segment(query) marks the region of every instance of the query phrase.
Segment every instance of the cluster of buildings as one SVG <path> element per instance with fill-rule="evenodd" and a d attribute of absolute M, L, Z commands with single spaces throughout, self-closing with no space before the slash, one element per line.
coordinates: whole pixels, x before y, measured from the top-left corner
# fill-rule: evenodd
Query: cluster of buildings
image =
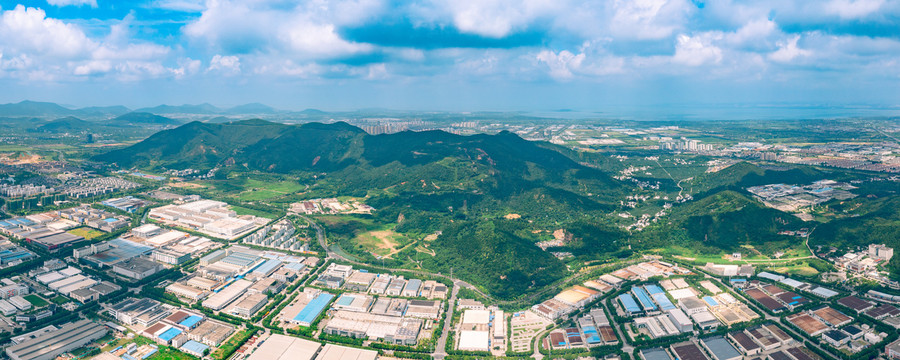
<path fill-rule="evenodd" d="M 822 340 L 837 349 L 851 353 L 855 353 L 883 341 L 887 334 L 879 333 L 865 324 L 852 324 L 855 319 L 829 306 L 825 306 L 816 309 L 801 312 L 786 317 L 787 321 L 808 335 Z M 850 303 L 860 299 L 843 298 L 842 303 Z"/>
<path fill-rule="evenodd" d="M 110 331 L 107 327 L 89 320 L 80 320 L 75 322 L 69 323 L 42 333 L 35 337 L 27 337 L 21 342 L 13 340 L 13 345 L 6 348 L 5 353 L 11 360 L 49 360 L 54 359 L 63 354 L 86 346 L 107 335 Z"/>
<path fill-rule="evenodd" d="M 551 331 L 545 339 L 543 344 L 545 348 L 557 350 L 584 347 L 615 345 L 619 343 L 616 333 L 602 308 L 596 308 L 577 319 L 576 326 L 562 329 L 558 329 Z"/>
<path fill-rule="evenodd" d="M 847 183 L 843 183 L 830 180 L 822 180 L 806 185 L 797 185 L 773 184 L 750 187 L 746 189 L 767 206 L 786 212 L 797 212 L 802 209 L 811 207 L 828 201 L 833 199 L 844 200 L 856 197 L 856 195 L 848 191 L 857 188 Z"/>
<path fill-rule="evenodd" d="M 703 144 L 699 140 L 683 138 L 679 140 L 673 139 L 669 137 L 651 137 L 647 140 L 655 140 L 659 141 L 659 149 L 662 150 L 676 151 L 697 152 L 709 152 L 715 149 L 712 144 Z"/>
<path fill-rule="evenodd" d="M 673 344 L 665 348 L 652 348 L 639 350 L 640 358 L 646 360 L 731 360 L 752 359 L 809 360 L 819 359 L 819 357 L 804 347 L 773 323 L 769 323 L 741 330 L 729 332 L 725 336 L 719 335 L 703 337 L 693 340 Z"/>
<path fill-rule="evenodd" d="M 335 198 L 328 198 L 326 199 L 313 199 L 291 204 L 290 210 L 295 213 L 310 214 L 369 214 L 376 209 L 372 207 L 354 200 L 342 201 Z"/>
<path fill-rule="evenodd" d="M 55 188 L 44 185 L 23 184 L 19 185 L 4 184 L 0 184 L 0 196 L 11 198 L 30 197 L 30 196 L 51 194 L 56 192 Z"/>
<path fill-rule="evenodd" d="M 19 246 L 7 239 L 0 239 L 0 268 L 5 267 L 14 266 L 23 262 L 36 258 L 36 255 L 30 251 Z"/>
<path fill-rule="evenodd" d="M 309 250 L 309 239 L 297 236 L 295 227 L 289 219 L 283 219 L 273 224 L 267 225 L 249 235 L 245 236 L 242 240 L 243 244 L 247 244 L 271 248 L 290 250 L 304 252 Z"/>
<path fill-rule="evenodd" d="M 120 198 L 114 198 L 102 201 L 102 204 L 116 209 L 130 213 L 133 213 L 139 209 L 153 204 L 153 202 L 131 196 L 127 196 Z"/>
<path fill-rule="evenodd" d="M 893 249 L 882 244 L 871 244 L 863 251 L 853 252 L 849 252 L 840 257 L 831 259 L 838 269 L 847 271 L 848 273 L 876 279 L 881 277 L 878 272 L 878 267 L 889 262 L 893 255 Z"/>
<path fill-rule="evenodd" d="M 561 318 L 583 307 L 597 299 L 603 294 L 619 287 L 628 280 L 645 280 L 655 276 L 669 276 L 683 274 L 690 274 L 691 272 L 676 265 L 653 260 L 643 262 L 620 269 L 610 274 L 605 274 L 596 279 L 589 280 L 579 285 L 564 290 L 552 298 L 532 307 L 531 311 L 550 320 Z"/>
<path fill-rule="evenodd" d="M 180 204 L 173 204 L 151 209 L 149 213 L 149 218 L 166 224 L 194 230 L 215 237 L 231 240 L 246 234 L 268 223 L 270 219 L 256 217 L 251 215 L 238 216 L 235 211 L 229 209 L 227 203 L 210 200 L 196 200 Z"/>
<path fill-rule="evenodd" d="M 0 221 L 0 233 L 6 236 L 26 241 L 35 245 L 49 252 L 55 252 L 62 248 L 70 246 L 75 243 L 82 241 L 83 237 L 66 232 L 65 230 L 74 227 L 73 222 L 68 220 L 60 219 L 59 216 L 51 213 L 40 214 L 23 217 L 16 217 Z"/>
<path fill-rule="evenodd" d="M 87 205 L 83 205 L 77 207 L 60 210 L 56 212 L 59 218 L 69 220 L 81 224 L 106 232 L 113 232 L 125 228 L 131 223 L 128 217 L 122 216 L 103 210 L 94 208 Z"/>
<path fill-rule="evenodd" d="M 201 258 L 199 268 L 190 276 L 166 286 L 165 291 L 193 302 L 202 300 L 201 305 L 214 311 L 221 311 L 240 317 L 248 318 L 264 307 L 269 300 L 267 294 L 279 292 L 288 284 L 317 264 L 319 259 L 293 256 L 272 252 L 265 252 L 237 246 L 217 250 Z"/>
<path fill-rule="evenodd" d="M 371 273 L 364 270 L 354 270 L 352 266 L 333 263 L 315 280 L 314 284 L 333 289 L 346 289 L 351 291 L 366 292 L 377 295 L 381 295 L 412 298 L 417 297 L 432 299 L 445 299 L 448 294 L 447 286 L 439 282 L 432 280 L 423 281 L 419 279 L 406 279 L 402 276 Z"/>
<path fill-rule="evenodd" d="M 81 179 L 77 184 L 71 185 L 67 185 L 63 192 L 67 197 L 77 199 L 86 198 L 108 194 L 118 191 L 134 189 L 142 185 L 116 177 L 101 177 L 99 178 L 91 178 Z"/>
<path fill-rule="evenodd" d="M 331 344 L 322 345 L 318 342 L 277 334 L 273 334 L 261 340 L 261 345 L 255 348 L 245 359 L 250 360 L 339 360 L 343 359 L 362 360 L 375 360 L 379 358 L 378 351 L 354 348 Z"/>
<path fill-rule="evenodd" d="M 104 309 L 121 324 L 131 329 L 135 332 L 153 340 L 162 345 L 171 346 L 199 357 L 203 356 L 207 349 L 219 346 L 227 340 L 236 330 L 233 325 L 210 319 L 197 312 L 162 304 L 155 300 L 145 299 L 127 298 L 117 303 L 104 305 Z"/>
<path fill-rule="evenodd" d="M 121 287 L 111 282 L 98 280 L 91 276 L 85 275 L 80 269 L 70 266 L 62 268 L 58 268 L 60 264 L 49 262 L 48 264 L 29 273 L 29 277 L 38 283 L 42 284 L 48 289 L 82 302 L 87 302 L 92 300 L 96 300 L 103 296 L 108 295 L 121 289 Z"/>
<path fill-rule="evenodd" d="M 370 294 L 349 292 L 344 293 L 335 299 L 335 295 L 313 288 L 305 288 L 279 315 L 284 326 L 310 326 L 318 317 L 327 315 L 321 328 L 323 333 L 341 336 L 387 342 L 393 344 L 415 346 L 419 340 L 429 336 L 443 309 L 443 303 L 439 301 L 397 298 L 382 296 L 376 298 Z"/>
<path fill-rule="evenodd" d="M 459 350 L 470 351 L 489 351 L 492 349 L 503 350 L 505 347 L 506 335 L 506 318 L 504 312 L 495 307 L 487 308 L 476 302 L 467 302 L 460 299 L 460 309 L 463 310 L 460 322 L 457 326 L 456 347 Z"/>
<path fill-rule="evenodd" d="M 440 318 L 442 303 L 438 301 L 428 300 L 410 300 L 398 298 L 380 297 L 376 299 L 370 295 L 357 293 L 344 293 L 333 302 L 322 331 L 327 334 L 381 341 L 401 345 L 415 346 L 419 339 L 428 335 L 433 328 L 435 321 Z"/>

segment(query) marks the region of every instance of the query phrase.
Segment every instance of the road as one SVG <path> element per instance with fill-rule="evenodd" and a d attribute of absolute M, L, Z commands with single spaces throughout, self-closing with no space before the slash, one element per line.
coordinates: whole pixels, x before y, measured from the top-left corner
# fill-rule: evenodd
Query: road
<path fill-rule="evenodd" d="M 446 350 L 446 344 L 450 331 L 452 331 L 452 326 L 451 321 L 460 285 L 454 282 L 455 285 L 452 290 L 448 308 L 446 311 L 444 326 L 442 333 L 436 344 L 436 348 L 434 353 L 432 353 L 432 357 L 437 360 L 443 360 L 447 355 Z"/>

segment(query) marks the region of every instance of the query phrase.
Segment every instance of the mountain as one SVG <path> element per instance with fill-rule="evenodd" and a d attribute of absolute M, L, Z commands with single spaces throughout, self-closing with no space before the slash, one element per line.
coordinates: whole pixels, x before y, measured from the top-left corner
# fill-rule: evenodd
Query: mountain
<path fill-rule="evenodd" d="M 134 145 L 95 156 L 94 160 L 117 164 L 122 167 L 218 168 L 217 177 L 225 184 L 247 176 L 228 176 L 229 172 L 256 172 L 288 174 L 300 179 L 310 179 L 313 190 L 324 196 L 369 196 L 366 202 L 378 209 L 370 219 L 380 225 L 394 227 L 395 231 L 417 237 L 440 231 L 444 234 L 428 245 L 435 253 L 421 264 L 435 271 L 448 271 L 451 266 L 456 273 L 498 296 L 508 298 L 548 285 L 564 277 L 567 271 L 565 265 L 550 253 L 535 246 L 540 230 L 575 224 L 577 243 L 570 249 L 578 256 L 603 259 L 614 255 L 626 245 L 620 232 L 606 227 L 598 220 L 613 209 L 611 201 L 629 190 L 604 172 L 583 166 L 561 153 L 556 145 L 527 141 L 510 132 L 465 136 L 439 131 L 406 132 L 372 135 L 346 123 L 286 125 L 259 120 L 246 120 L 221 124 L 194 122 L 172 129 L 161 131 Z M 330 236 L 349 254 L 363 261 L 380 262 L 370 253 L 353 243 L 354 235 L 338 238 L 338 228 L 329 228 Z M 504 217 L 512 212 L 522 217 L 516 222 Z M 405 253 L 388 260 L 406 259 L 416 254 Z M 480 256 L 469 256 L 474 249 Z"/>
<path fill-rule="evenodd" d="M 50 132 L 54 133 L 61 132 L 74 132 L 87 130 L 93 127 L 94 123 L 88 122 L 71 116 L 68 117 L 57 119 L 43 124 L 35 128 L 36 131 L 41 132 Z"/>
<path fill-rule="evenodd" d="M 280 111 L 265 104 L 257 103 L 250 103 L 247 104 L 236 106 L 228 109 L 227 112 L 233 114 L 274 114 Z"/>
<path fill-rule="evenodd" d="M 119 116 L 107 122 L 112 126 L 133 125 L 160 125 L 164 126 L 171 125 L 179 125 L 183 123 L 181 121 L 145 112 L 131 112 Z"/>
<path fill-rule="evenodd" d="M 157 114 L 222 114 L 224 110 L 207 103 L 192 105 L 188 104 L 180 105 L 161 105 L 154 107 L 138 109 L 134 112 L 143 112 Z"/>
<path fill-rule="evenodd" d="M 54 103 L 46 102 L 38 102 L 26 100 L 18 103 L 0 104 L 0 115 L 13 117 L 52 116 L 60 117 L 65 116 L 74 115 L 74 111 Z"/>
<path fill-rule="evenodd" d="M 80 108 L 74 111 L 80 116 L 87 117 L 110 117 L 119 116 L 127 113 L 131 111 L 130 109 L 124 106 L 111 106 L 99 107 L 96 106 L 92 107 L 88 107 Z"/>

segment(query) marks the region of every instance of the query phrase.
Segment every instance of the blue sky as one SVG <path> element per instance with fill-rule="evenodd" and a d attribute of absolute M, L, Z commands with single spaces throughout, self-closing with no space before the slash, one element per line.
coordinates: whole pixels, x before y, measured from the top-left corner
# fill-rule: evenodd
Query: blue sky
<path fill-rule="evenodd" d="M 344 110 L 375 107 L 422 110 L 537 110 L 568 109 L 595 111 L 614 108 L 637 112 L 652 108 L 771 108 L 789 105 L 813 108 L 900 109 L 900 0 L 630 0 L 430 0 L 408 1 L 383 0 L 303 1 L 267 0 L 144 0 L 122 1 L 88 0 L 0 1 L 0 103 L 31 99 L 83 106 L 121 104 L 132 107 L 205 102 L 225 106 L 259 101 L 279 108 Z"/>

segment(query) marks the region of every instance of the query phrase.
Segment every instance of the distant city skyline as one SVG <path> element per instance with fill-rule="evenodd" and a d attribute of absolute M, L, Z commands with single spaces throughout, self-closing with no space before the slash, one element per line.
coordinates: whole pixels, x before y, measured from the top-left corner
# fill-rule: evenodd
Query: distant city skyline
<path fill-rule="evenodd" d="M 900 0 L 759 1 L 645 0 L 632 1 L 526 0 L 387 1 L 381 0 L 311 1 L 150 0 L 127 2 L 96 0 L 56 0 L 19 2 L 0 0 L 0 103 L 34 100 L 81 106 L 125 105 L 132 108 L 203 103 L 225 106 L 256 102 L 291 111 L 309 108 L 338 111 L 372 108 L 448 111 L 551 111 L 564 109 L 610 116 L 637 118 L 673 117 L 702 118 L 900 116 Z"/>

